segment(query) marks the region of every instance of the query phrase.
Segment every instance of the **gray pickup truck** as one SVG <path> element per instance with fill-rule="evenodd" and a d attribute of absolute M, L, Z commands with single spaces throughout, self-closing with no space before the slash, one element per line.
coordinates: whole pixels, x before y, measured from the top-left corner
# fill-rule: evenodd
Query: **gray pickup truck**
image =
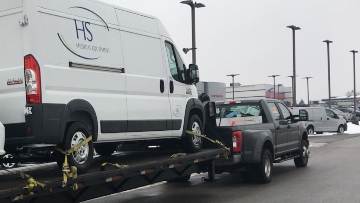
<path fill-rule="evenodd" d="M 259 100 L 255 100 L 235 101 L 216 104 L 216 116 L 211 117 L 210 121 L 205 129 L 205 133 L 208 137 L 222 141 L 225 145 L 231 149 L 228 159 L 223 158 L 217 159 L 215 163 L 215 172 L 219 174 L 225 172 L 240 172 L 242 177 L 245 182 L 249 182 L 256 180 L 265 183 L 271 182 L 273 170 L 273 163 L 278 163 L 292 159 L 297 167 L 303 167 L 307 166 L 310 151 L 307 131 L 303 121 L 308 120 L 308 115 L 306 110 L 300 110 L 297 116 L 292 115 L 286 106 L 281 101 L 272 99 L 263 99 Z M 210 143 L 208 147 L 213 147 Z"/>

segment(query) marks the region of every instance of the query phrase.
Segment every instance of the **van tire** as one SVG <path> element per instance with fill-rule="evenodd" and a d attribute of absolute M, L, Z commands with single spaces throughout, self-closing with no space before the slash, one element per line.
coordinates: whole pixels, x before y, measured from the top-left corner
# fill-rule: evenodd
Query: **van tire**
<path fill-rule="evenodd" d="M 257 176 L 258 180 L 262 183 L 268 183 L 271 181 L 273 173 L 273 160 L 271 152 L 267 149 L 263 149 L 261 162 L 257 169 Z"/>
<path fill-rule="evenodd" d="M 307 141 L 306 140 L 302 140 L 301 143 L 301 148 L 299 152 L 299 154 L 300 156 L 294 159 L 295 166 L 298 167 L 306 167 L 308 163 L 309 153 L 309 145 Z"/>
<path fill-rule="evenodd" d="M 314 128 L 311 126 L 310 125 L 307 129 L 309 135 L 313 135 L 314 133 Z"/>
<path fill-rule="evenodd" d="M 181 140 L 181 145 L 183 150 L 188 153 L 194 153 L 200 151 L 202 147 L 202 138 L 197 136 L 191 135 L 186 133 L 186 134 Z M 186 129 L 189 131 L 191 131 L 202 135 L 203 133 L 203 128 L 202 123 L 198 115 L 192 114 L 191 114 L 189 118 L 190 118 Z"/>
<path fill-rule="evenodd" d="M 98 144 L 100 145 L 95 145 L 95 147 L 96 153 L 102 156 L 110 156 L 116 151 L 117 147 L 115 144 Z"/>
<path fill-rule="evenodd" d="M 77 169 L 77 173 L 80 174 L 86 173 L 90 166 L 93 160 L 94 147 L 93 146 L 93 142 L 92 140 L 86 144 L 82 147 L 81 147 L 75 152 L 67 156 L 69 166 L 75 166 Z M 63 150 L 68 150 L 75 146 L 79 143 L 87 138 L 91 135 L 89 129 L 85 125 L 80 122 L 76 122 L 72 124 L 68 130 L 67 130 L 64 141 L 61 145 L 57 146 Z M 58 165 L 61 170 L 63 165 L 64 159 L 64 155 L 59 152 L 55 151 L 55 157 Z M 79 158 L 81 160 L 75 160 Z"/>
<path fill-rule="evenodd" d="M 338 128 L 337 132 L 340 133 L 344 133 L 345 129 L 343 125 L 340 125 Z"/>

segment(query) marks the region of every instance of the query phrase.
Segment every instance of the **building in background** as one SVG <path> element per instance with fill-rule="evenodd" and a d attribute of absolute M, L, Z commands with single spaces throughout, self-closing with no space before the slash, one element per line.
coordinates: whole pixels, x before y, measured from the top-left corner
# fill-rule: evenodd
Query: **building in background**
<path fill-rule="evenodd" d="M 264 84 L 244 85 L 240 85 L 240 83 L 234 83 L 234 99 L 237 100 L 249 100 L 253 99 L 270 98 L 274 98 L 274 86 L 270 84 Z M 292 89 L 291 87 L 279 86 L 276 85 L 275 94 L 275 98 L 280 100 L 284 102 L 287 106 L 291 106 L 292 104 Z M 232 100 L 233 98 L 233 84 L 230 84 L 230 86 L 226 87 L 226 100 Z"/>
<path fill-rule="evenodd" d="M 226 85 L 225 83 L 217 82 L 207 82 L 201 81 L 196 84 L 198 95 L 200 95 L 203 93 L 204 93 L 209 96 L 211 102 L 225 102 L 226 98 Z"/>

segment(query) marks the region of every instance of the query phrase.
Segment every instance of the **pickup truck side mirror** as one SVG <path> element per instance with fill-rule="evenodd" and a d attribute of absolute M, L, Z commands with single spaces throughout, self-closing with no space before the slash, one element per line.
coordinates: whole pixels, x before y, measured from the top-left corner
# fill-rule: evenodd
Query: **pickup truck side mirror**
<path fill-rule="evenodd" d="M 308 112 L 304 109 L 300 109 L 299 112 L 299 121 L 308 121 Z"/>
<path fill-rule="evenodd" d="M 188 78 L 187 76 L 188 80 L 188 84 L 195 84 L 199 82 L 199 71 L 198 66 L 194 64 L 190 64 L 189 67 L 188 72 L 187 70 Z"/>

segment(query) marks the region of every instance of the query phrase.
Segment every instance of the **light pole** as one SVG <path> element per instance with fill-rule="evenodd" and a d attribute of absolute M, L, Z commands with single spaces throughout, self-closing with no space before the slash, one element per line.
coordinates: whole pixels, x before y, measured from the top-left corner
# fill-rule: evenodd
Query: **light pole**
<path fill-rule="evenodd" d="M 329 107 L 331 110 L 331 87 L 330 72 L 330 55 L 329 44 L 333 42 L 329 40 L 324 40 L 323 43 L 324 41 L 327 45 L 327 52 L 328 68 L 328 85 L 329 101 Z"/>
<path fill-rule="evenodd" d="M 267 77 L 273 77 L 274 87 L 274 94 L 273 98 L 275 99 L 275 94 L 276 96 L 275 92 L 276 88 L 275 90 L 276 86 L 275 88 L 275 79 L 277 76 L 281 76 L 279 75 L 271 75 Z"/>
<path fill-rule="evenodd" d="M 233 101 L 234 99 L 234 77 L 240 74 L 230 74 L 226 76 L 231 76 L 232 77 L 232 81 L 233 93 Z"/>
<path fill-rule="evenodd" d="M 354 83 L 354 102 L 353 123 L 354 124 L 358 125 L 359 123 L 358 119 L 356 117 L 356 102 L 357 104 L 356 99 L 357 101 L 356 96 L 356 79 L 355 75 L 356 77 L 355 72 L 355 54 L 359 52 L 358 51 L 352 50 L 353 51 L 349 51 L 353 53 L 353 67 Z"/>
<path fill-rule="evenodd" d="M 295 77 L 291 76 L 286 76 L 289 77 L 290 77 L 292 82 L 291 82 L 292 96 L 293 98 L 293 78 Z"/>
<path fill-rule="evenodd" d="M 276 85 L 278 86 L 278 100 L 279 98 L 279 87 L 283 85 L 281 84 Z"/>
<path fill-rule="evenodd" d="M 182 1 L 181 3 L 189 5 L 191 8 L 192 27 L 192 47 L 191 49 L 193 53 L 192 56 L 192 62 L 195 66 L 196 64 L 196 40 L 195 23 L 195 8 L 200 8 L 205 7 L 205 5 L 201 3 L 193 2 L 192 0 L 188 0 L 186 1 Z"/>
<path fill-rule="evenodd" d="M 295 32 L 296 30 L 300 30 L 302 28 L 292 25 L 288 26 L 287 27 L 291 29 L 292 29 L 293 33 L 293 89 L 292 87 L 293 93 L 293 106 L 296 106 L 296 65 L 295 44 Z"/>
<path fill-rule="evenodd" d="M 306 79 L 307 81 L 307 92 L 308 100 L 308 104 L 310 107 L 309 93 L 309 79 L 314 78 L 312 77 L 305 77 L 302 79 Z"/>

